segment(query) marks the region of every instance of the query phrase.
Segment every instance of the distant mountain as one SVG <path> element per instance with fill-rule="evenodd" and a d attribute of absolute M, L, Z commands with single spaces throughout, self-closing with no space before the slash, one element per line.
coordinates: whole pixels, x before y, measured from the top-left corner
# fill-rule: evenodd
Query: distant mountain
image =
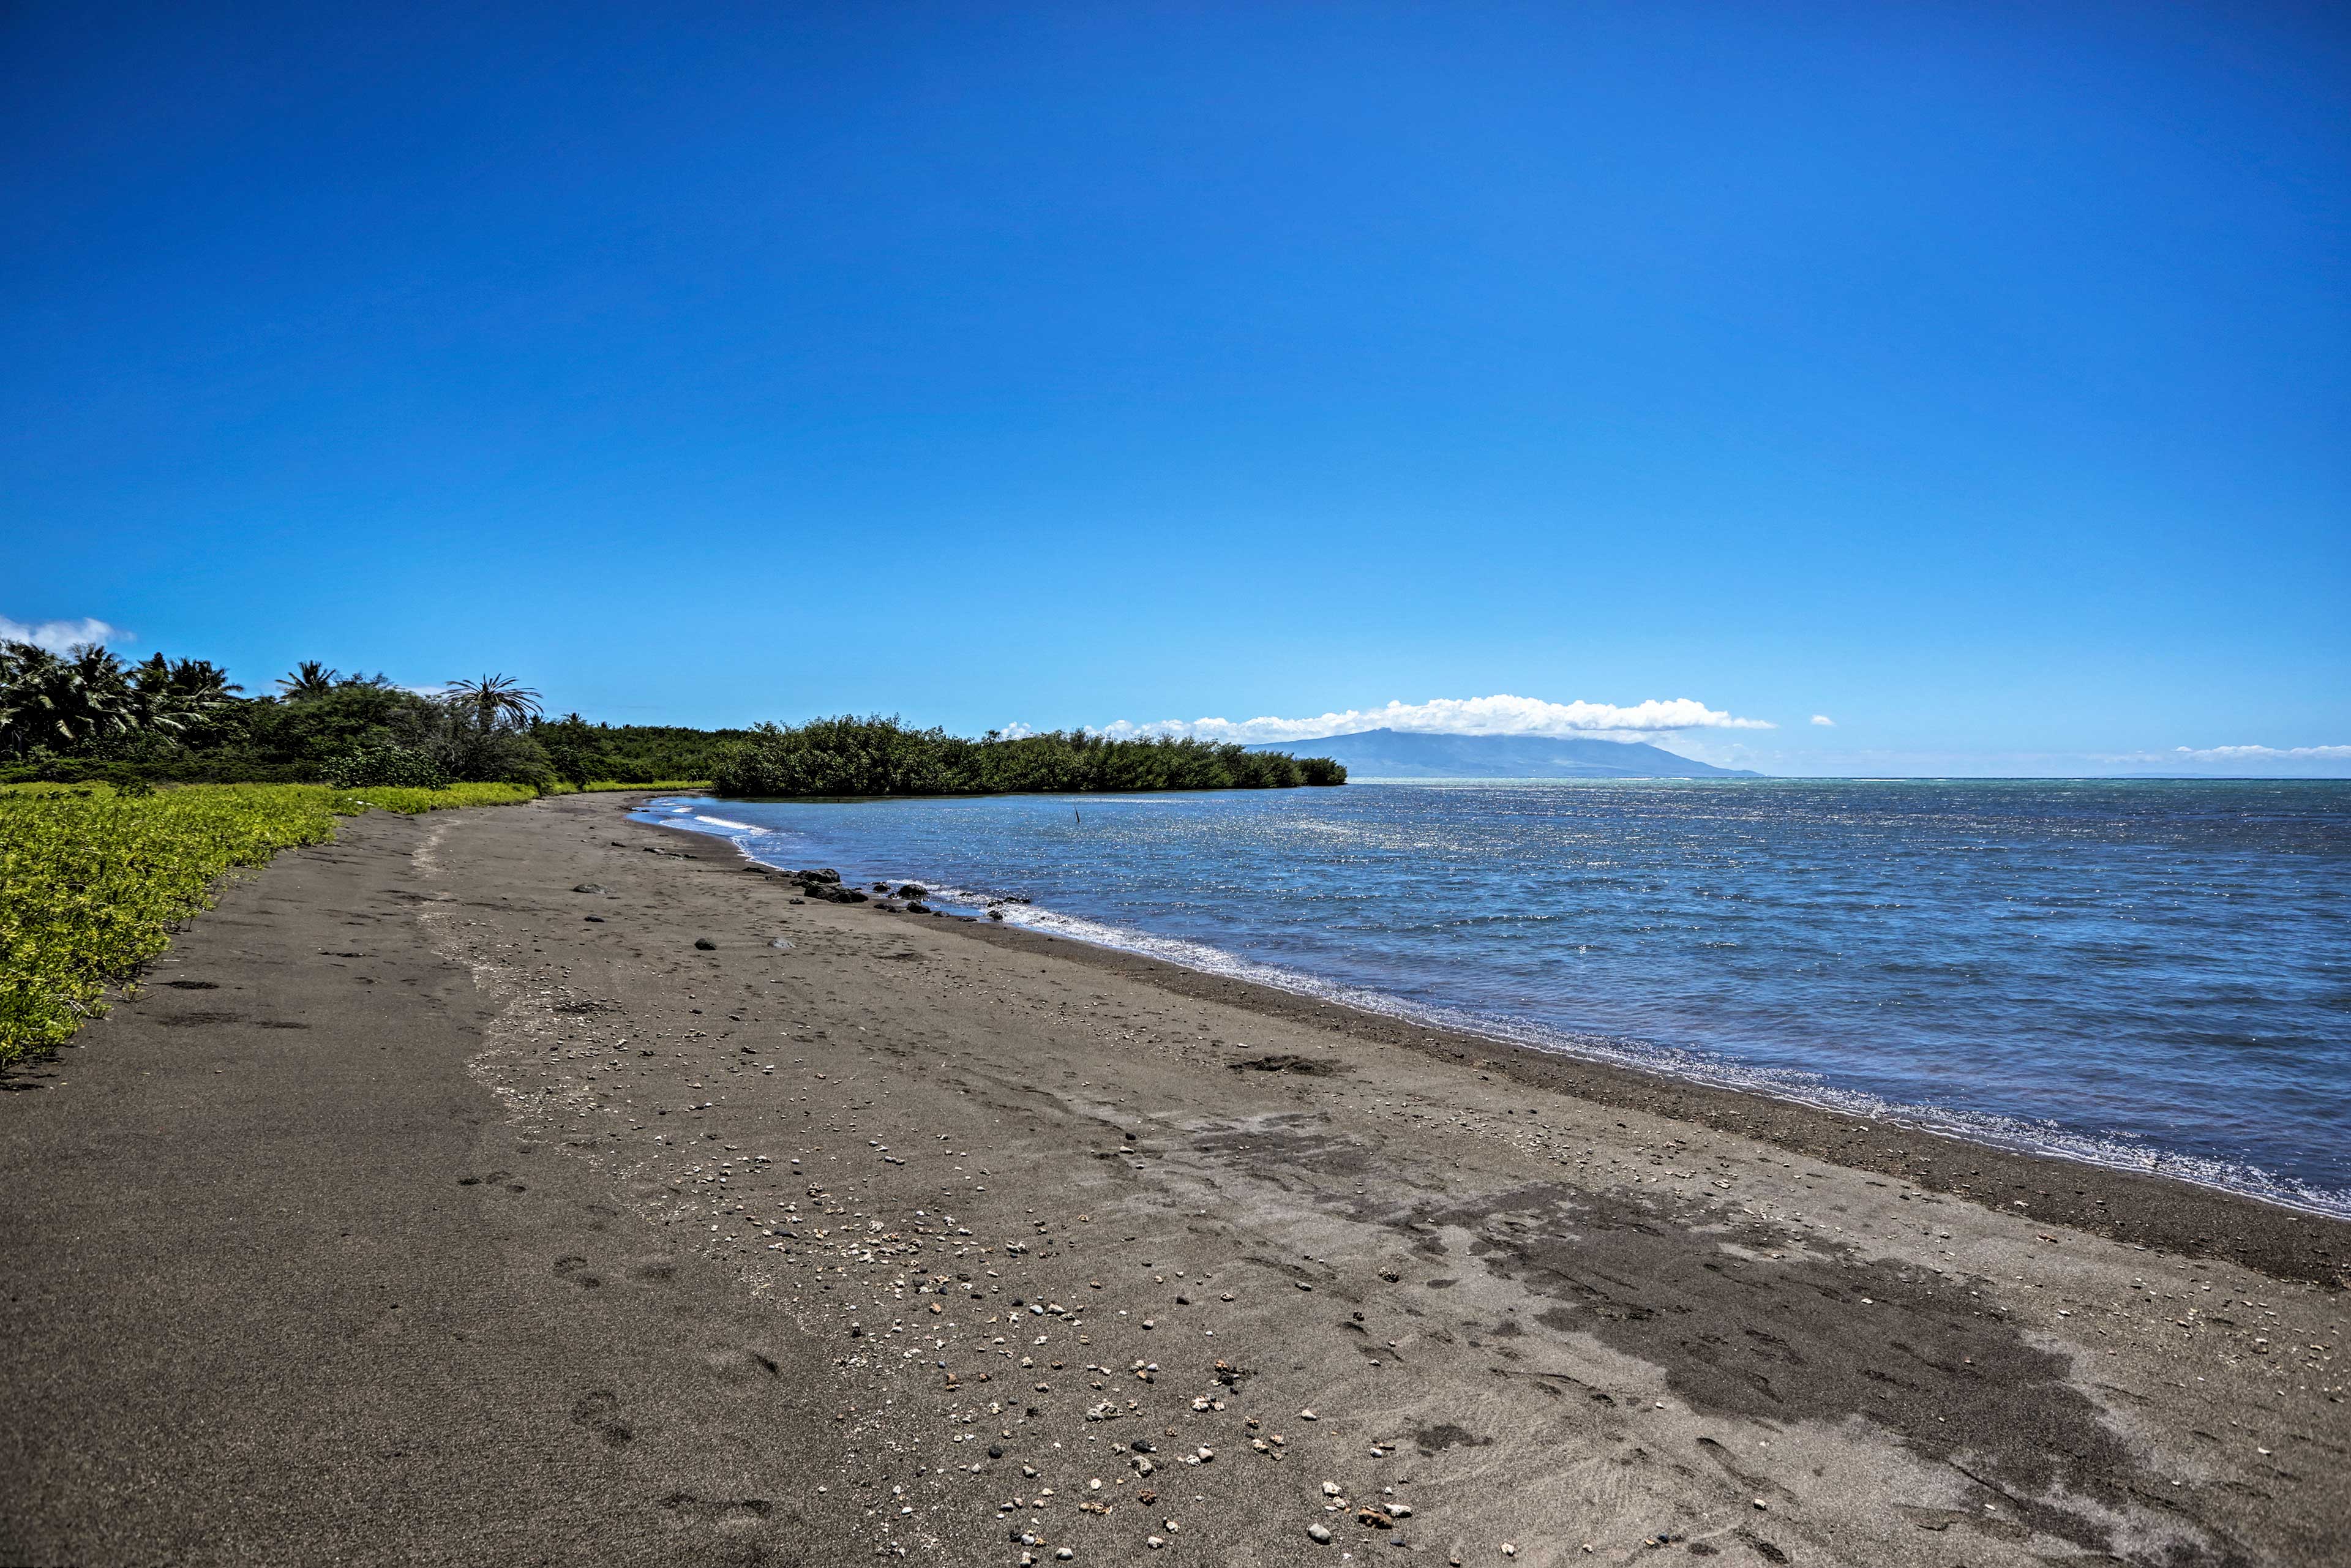
<path fill-rule="evenodd" d="M 1248 750 L 1336 758 L 1358 778 L 1470 778 L 1586 779 L 1618 778 L 1756 778 L 1755 772 L 1725 768 L 1686 758 L 1645 743 L 1514 736 L 1470 736 L 1406 732 L 1384 728 L 1314 739 L 1255 745 Z"/>

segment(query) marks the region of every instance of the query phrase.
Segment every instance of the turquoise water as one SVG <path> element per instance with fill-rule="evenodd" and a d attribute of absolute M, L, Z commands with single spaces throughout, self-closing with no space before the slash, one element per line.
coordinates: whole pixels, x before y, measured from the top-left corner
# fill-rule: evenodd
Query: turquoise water
<path fill-rule="evenodd" d="M 827 802 L 661 801 L 643 816 L 730 837 L 768 863 L 837 866 L 850 880 L 914 879 L 967 911 L 1011 894 L 1014 922 L 1577 1054 L 1617 1060 L 2103 1163 L 2162 1169 L 2310 1207 L 2351 1215 L 2351 782 L 1766 781 L 1375 783 L 1288 791 Z"/>

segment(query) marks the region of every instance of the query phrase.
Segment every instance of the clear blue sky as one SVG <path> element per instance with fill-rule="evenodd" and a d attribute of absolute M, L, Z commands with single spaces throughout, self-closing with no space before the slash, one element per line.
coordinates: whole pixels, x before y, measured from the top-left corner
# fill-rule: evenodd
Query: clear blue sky
<path fill-rule="evenodd" d="M 1126 5 L 118 8 L 34 4 L 0 18 L 0 615 L 24 626 L 94 617 L 152 649 L 222 659 L 251 686 L 307 656 L 420 683 L 505 670 L 594 718 L 714 723 L 879 708 L 959 728 L 1318 714 L 1491 695 L 1627 706 L 1678 697 L 1776 729 L 1692 728 L 1666 744 L 1782 771 L 2064 771 L 2226 746 L 2335 749 L 2263 768 L 2351 768 L 2351 24 L 2324 5 Z"/>

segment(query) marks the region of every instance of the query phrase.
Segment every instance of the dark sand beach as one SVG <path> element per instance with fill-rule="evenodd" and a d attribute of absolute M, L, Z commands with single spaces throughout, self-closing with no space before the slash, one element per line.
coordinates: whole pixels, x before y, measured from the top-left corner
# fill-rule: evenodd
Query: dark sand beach
<path fill-rule="evenodd" d="M 2351 1535 L 2351 1424 L 2341 1352 L 2351 1228 L 2162 1180 L 1999 1153 L 1803 1108 L 1524 1053 L 1029 934 L 812 900 L 714 841 L 627 822 L 625 797 L 588 796 L 407 820 L 374 814 L 232 886 L 154 967 L 141 993 L 0 1094 L 8 1204 L 0 1563 L 1556 1563 L 1714 1557 L 1731 1564 L 2337 1563 Z"/>

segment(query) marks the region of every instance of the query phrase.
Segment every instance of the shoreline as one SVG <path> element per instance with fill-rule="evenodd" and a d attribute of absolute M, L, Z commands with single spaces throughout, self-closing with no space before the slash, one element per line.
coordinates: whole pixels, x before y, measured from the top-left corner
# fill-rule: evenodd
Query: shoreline
<path fill-rule="evenodd" d="M 1516 1083 L 1606 1107 L 1632 1109 L 1757 1140 L 1845 1168 L 1907 1179 L 1926 1189 L 1990 1207 L 2019 1207 L 2033 1218 L 2176 1256 L 2231 1260 L 2281 1281 L 2351 1290 L 2351 1220 L 2257 1194 L 2154 1172 L 2131 1171 L 2045 1151 L 2006 1148 L 1966 1136 L 1783 1098 L 1763 1089 L 1708 1083 L 1653 1069 L 1593 1060 L 1458 1028 L 1356 1007 L 1072 936 L 960 915 L 932 912 L 937 925 L 987 943 L 1055 954 L 1194 999 L 1224 1002 L 1273 1020 L 1330 1028 L 1365 1040 L 1497 1071 Z M 726 832 L 631 818 L 630 826 L 656 832 L 684 832 L 726 844 L 751 868 L 789 879 L 789 868 L 770 865 Z"/>
<path fill-rule="evenodd" d="M 372 815 L 227 887 L 115 1011 L 0 1101 L 0 1168 L 16 1198 L 0 1245 L 12 1355 L 0 1364 L 0 1561 L 295 1564 L 366 1555 L 389 1539 L 427 1560 L 838 1563 L 901 1556 L 955 1568 L 1103 1563 L 1642 1563 L 1662 1547 L 1744 1568 L 2031 1568 L 2063 1560 L 2160 1568 L 2295 1568 L 2331 1561 L 2351 1517 L 2345 1293 L 2114 1240 L 1694 1120 L 1688 1091 L 1628 1082 L 1617 1104 L 1526 1083 L 1485 1043 L 1398 1051 L 1375 1019 L 1050 938 L 802 897 L 797 883 L 628 815 L 620 794 L 402 820 Z"/>
<path fill-rule="evenodd" d="M 2123 1171 L 2043 1153 L 2012 1150 L 1772 1096 L 1764 1092 L 1702 1083 L 1635 1068 L 1576 1058 L 1463 1030 L 1441 1029 L 1050 934 L 953 917 L 943 923 L 980 941 L 1040 949 L 1138 978 L 1179 995 L 1223 1002 L 1272 1019 L 1316 1025 L 1371 1041 L 1490 1070 L 1520 1084 L 1611 1108 L 1631 1109 L 1750 1138 L 1849 1169 L 1901 1177 L 1924 1188 L 1988 1206 L 2014 1205 L 2019 1193 L 2031 1217 L 2177 1256 L 2230 1260 L 2280 1280 L 2351 1290 L 2351 1221 L 2267 1201 L 2257 1196 L 2155 1174 Z"/>

